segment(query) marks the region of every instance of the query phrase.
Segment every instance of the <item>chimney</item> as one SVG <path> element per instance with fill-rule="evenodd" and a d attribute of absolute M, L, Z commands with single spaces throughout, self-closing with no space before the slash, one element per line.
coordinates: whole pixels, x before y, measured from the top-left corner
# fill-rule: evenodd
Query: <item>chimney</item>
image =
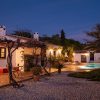
<path fill-rule="evenodd" d="M 34 40 L 39 41 L 39 34 L 40 33 L 36 32 L 32 34 L 34 35 L 33 36 Z"/>
<path fill-rule="evenodd" d="M 6 32 L 6 27 L 3 25 L 1 25 L 0 28 L 0 38 L 3 39 L 5 38 Z"/>

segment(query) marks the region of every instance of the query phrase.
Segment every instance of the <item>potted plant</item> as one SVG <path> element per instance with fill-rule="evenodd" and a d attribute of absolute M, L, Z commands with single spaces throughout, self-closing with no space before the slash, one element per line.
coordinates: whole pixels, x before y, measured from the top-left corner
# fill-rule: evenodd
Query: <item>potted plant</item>
<path fill-rule="evenodd" d="M 34 81 L 39 81 L 40 78 L 41 68 L 40 66 L 36 66 L 35 68 L 34 66 L 32 70 L 33 76 Z"/>
<path fill-rule="evenodd" d="M 59 75 L 61 72 L 62 67 L 63 69 L 63 63 L 62 65 L 59 61 L 58 63 L 58 67 L 57 65 Z"/>

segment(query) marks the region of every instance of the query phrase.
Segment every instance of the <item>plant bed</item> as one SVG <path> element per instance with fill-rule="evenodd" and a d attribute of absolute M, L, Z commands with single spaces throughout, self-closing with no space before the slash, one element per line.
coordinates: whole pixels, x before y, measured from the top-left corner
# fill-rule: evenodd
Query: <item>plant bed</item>
<path fill-rule="evenodd" d="M 100 81 L 100 69 L 95 69 L 97 70 L 93 70 L 89 72 L 76 72 L 68 74 L 68 76 L 73 77 L 80 78 L 84 78 L 89 79 L 93 81 Z"/>
<path fill-rule="evenodd" d="M 40 75 L 33 75 L 34 82 L 35 81 L 39 81 L 40 79 Z"/>

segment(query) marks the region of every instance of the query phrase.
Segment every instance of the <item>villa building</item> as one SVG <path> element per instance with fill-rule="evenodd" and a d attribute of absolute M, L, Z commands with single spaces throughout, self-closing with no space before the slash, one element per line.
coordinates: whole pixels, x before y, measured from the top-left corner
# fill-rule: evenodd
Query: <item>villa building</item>
<path fill-rule="evenodd" d="M 100 52 L 98 51 L 77 51 L 73 54 L 74 62 L 78 62 L 77 61 L 81 63 L 87 63 L 91 62 L 100 63 Z"/>
<path fill-rule="evenodd" d="M 16 50 L 13 54 L 12 57 L 12 63 L 13 67 L 17 67 L 19 64 L 19 66 L 23 66 L 23 68 L 20 69 L 23 71 L 24 71 L 24 63 L 25 63 L 24 56 L 27 55 L 33 55 L 35 49 L 33 47 L 29 46 L 28 47 L 26 46 L 22 46 L 17 49 Z M 8 50 L 7 49 L 9 48 L 6 47 L 6 43 L 0 43 L 0 67 L 5 67 L 3 68 L 7 67 L 7 62 Z M 11 35 L 5 35 L 6 39 L 8 40 L 17 41 L 15 40 L 20 39 L 21 42 L 26 43 L 26 42 L 31 40 L 31 39 L 23 37 Z M 41 49 L 38 45 L 37 47 L 37 50 L 35 52 L 36 55 L 39 55 L 41 51 Z M 39 41 L 39 42 L 40 45 L 45 44 Z"/>
<path fill-rule="evenodd" d="M 55 44 L 46 43 L 47 47 L 46 51 L 46 55 L 48 58 L 53 57 L 57 57 L 55 58 L 60 57 L 62 56 L 62 52 L 61 54 L 63 48 L 61 47 L 63 46 L 53 45 Z"/>
<path fill-rule="evenodd" d="M 46 50 L 46 55 L 49 59 L 50 56 L 56 56 L 54 57 L 61 56 L 61 52 L 62 48 L 61 46 L 57 46 L 52 44 L 46 43 L 39 41 L 39 37 L 37 33 L 34 34 L 34 38 L 28 38 L 14 35 L 6 34 L 6 31 L 4 27 L 0 27 L 0 38 L 1 40 L 6 38 L 8 40 L 17 41 L 15 40 L 20 39 L 21 44 L 22 43 L 25 43 L 29 41 L 31 41 L 36 42 L 36 40 L 38 44 L 33 43 L 33 45 L 31 46 L 21 46 L 17 49 L 15 50 L 12 56 L 12 63 L 13 67 L 16 67 L 21 66 L 20 70 L 23 71 L 25 70 L 25 59 L 24 59 L 26 55 L 30 55 L 34 56 L 34 53 L 40 60 L 41 58 L 42 53 L 43 55 L 42 51 L 44 50 L 43 46 L 45 45 L 47 47 Z M 7 60 L 8 52 L 7 48 L 8 49 L 6 45 L 6 43 L 4 43 L 0 42 L 0 69 L 4 68 L 4 69 L 6 68 L 7 70 Z M 42 63 L 40 62 L 39 62 L 40 64 Z"/>

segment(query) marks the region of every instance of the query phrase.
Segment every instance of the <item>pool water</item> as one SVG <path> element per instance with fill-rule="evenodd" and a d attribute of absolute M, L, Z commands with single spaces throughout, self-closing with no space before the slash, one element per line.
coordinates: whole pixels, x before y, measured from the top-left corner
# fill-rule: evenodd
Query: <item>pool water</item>
<path fill-rule="evenodd" d="M 80 66 L 80 69 L 95 69 L 100 68 L 100 63 L 89 63 L 83 66 Z"/>

